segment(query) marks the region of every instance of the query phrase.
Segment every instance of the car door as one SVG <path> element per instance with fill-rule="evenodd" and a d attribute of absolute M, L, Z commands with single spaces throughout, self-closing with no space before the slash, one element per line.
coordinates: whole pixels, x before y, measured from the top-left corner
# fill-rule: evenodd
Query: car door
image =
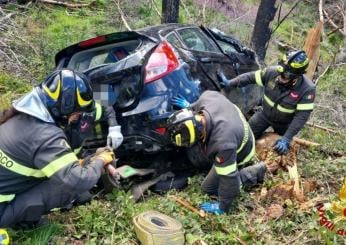
<path fill-rule="evenodd" d="M 175 30 L 183 44 L 183 48 L 187 50 L 191 55 L 188 55 L 187 63 L 196 69 L 191 69 L 196 71 L 194 75 L 201 79 L 202 87 L 204 89 L 222 90 L 218 78 L 217 74 L 221 72 L 225 74 L 228 77 L 235 77 L 235 71 L 233 62 L 225 55 L 222 52 L 216 43 L 209 37 L 198 27 L 185 27 Z"/>
<path fill-rule="evenodd" d="M 254 51 L 248 48 L 241 44 L 238 40 L 233 37 L 222 32 L 216 29 L 211 29 L 201 26 L 201 29 L 205 30 L 209 35 L 212 35 L 213 39 L 217 42 L 218 46 L 222 49 L 222 52 L 228 56 L 232 61 L 236 63 L 237 74 L 241 74 L 247 72 L 259 69 L 259 64 L 257 60 L 257 57 Z"/>
<path fill-rule="evenodd" d="M 229 59 L 235 64 L 235 70 L 237 75 L 247 72 L 258 70 L 260 67 L 255 52 L 249 49 L 244 46 L 236 39 L 217 30 L 213 30 L 203 27 L 200 28 L 203 29 L 211 35 L 218 45 Z M 231 101 L 239 106 L 244 113 L 248 112 L 256 105 L 260 104 L 263 93 L 263 89 L 255 84 L 251 84 L 244 87 L 239 88 L 235 88 L 228 92 L 227 96 Z M 228 79 L 233 78 L 226 75 Z"/>

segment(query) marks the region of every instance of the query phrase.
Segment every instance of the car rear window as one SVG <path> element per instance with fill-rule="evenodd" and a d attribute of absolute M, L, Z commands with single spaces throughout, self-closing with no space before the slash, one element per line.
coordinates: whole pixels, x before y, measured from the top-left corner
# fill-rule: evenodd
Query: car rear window
<path fill-rule="evenodd" d="M 91 68 L 104 64 L 115 63 L 133 53 L 140 45 L 141 41 L 139 40 L 131 40 L 128 41 L 112 44 L 107 45 L 82 51 L 73 55 L 68 65 L 68 68 L 75 69 L 79 71 L 84 71 Z"/>

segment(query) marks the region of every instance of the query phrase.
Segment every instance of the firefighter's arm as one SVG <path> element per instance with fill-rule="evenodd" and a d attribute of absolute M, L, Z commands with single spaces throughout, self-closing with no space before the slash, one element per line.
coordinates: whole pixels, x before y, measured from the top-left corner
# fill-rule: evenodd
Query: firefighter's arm
<path fill-rule="evenodd" d="M 50 178 L 56 181 L 57 185 L 61 185 L 66 186 L 66 191 L 75 191 L 80 192 L 90 190 L 97 182 L 100 177 L 107 159 L 102 157 L 94 159 L 90 164 L 83 166 L 79 164 L 77 156 L 72 152 L 65 138 L 60 136 L 54 136 L 47 139 L 44 144 L 42 144 L 36 152 L 34 159 L 35 166 L 42 171 L 47 178 Z"/>
<path fill-rule="evenodd" d="M 230 80 L 224 79 L 223 79 L 221 83 L 225 88 L 230 89 L 236 87 L 241 87 L 245 86 L 249 84 L 253 84 L 257 83 L 256 80 L 256 76 L 261 73 L 261 70 L 257 70 L 259 71 L 250 72 L 242 74 Z"/>
<path fill-rule="evenodd" d="M 309 118 L 314 106 L 315 90 L 311 90 L 304 94 L 304 95 L 297 105 L 295 114 L 293 119 L 289 126 L 284 135 L 284 137 L 288 139 L 289 143 L 297 133 L 302 129 Z"/>
<path fill-rule="evenodd" d="M 109 106 L 105 107 L 106 106 L 101 106 L 100 104 L 96 103 L 95 108 L 95 116 L 94 120 L 96 123 L 102 120 L 107 121 L 108 125 L 107 146 L 109 146 L 115 149 L 119 147 L 123 141 L 123 136 L 121 132 L 121 126 L 117 124 L 116 115 L 113 107 Z"/>
<path fill-rule="evenodd" d="M 95 103 L 94 121 L 97 123 L 97 122 L 102 121 L 107 121 L 107 122 L 110 127 L 113 126 L 117 126 L 118 124 L 116 118 L 115 110 L 114 110 L 112 106 L 103 106 L 98 103 Z"/>
<path fill-rule="evenodd" d="M 227 150 L 217 153 L 215 158 L 214 165 L 216 172 L 219 177 L 219 181 L 218 194 L 220 202 L 220 209 L 223 211 L 228 212 L 231 204 L 234 199 L 239 195 L 240 191 L 240 181 L 239 173 L 237 169 L 236 156 L 236 150 L 230 149 L 232 150 Z"/>

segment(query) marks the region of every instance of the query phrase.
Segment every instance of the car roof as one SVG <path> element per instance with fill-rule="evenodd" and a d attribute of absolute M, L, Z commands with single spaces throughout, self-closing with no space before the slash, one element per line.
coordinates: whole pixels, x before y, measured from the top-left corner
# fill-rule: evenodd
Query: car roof
<path fill-rule="evenodd" d="M 152 26 L 136 30 L 137 32 L 142 34 L 143 35 L 149 36 L 159 40 L 161 36 L 164 36 L 170 32 L 176 29 L 182 28 L 193 27 L 198 27 L 198 26 L 190 24 L 183 24 L 175 23 L 171 23 L 169 24 L 165 24 L 154 26 Z"/>

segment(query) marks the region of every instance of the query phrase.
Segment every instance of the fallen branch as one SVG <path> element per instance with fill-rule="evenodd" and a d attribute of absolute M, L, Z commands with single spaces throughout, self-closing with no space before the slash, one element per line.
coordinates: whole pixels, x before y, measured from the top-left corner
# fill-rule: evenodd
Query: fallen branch
<path fill-rule="evenodd" d="M 293 140 L 295 140 L 293 141 L 302 146 L 308 147 L 313 146 L 321 146 L 321 144 L 314 142 L 302 139 L 296 137 L 295 136 Z"/>
<path fill-rule="evenodd" d="M 186 208 L 192 211 L 197 214 L 201 217 L 203 218 L 206 217 L 206 214 L 204 210 L 196 209 L 198 208 L 193 207 L 191 203 L 176 196 L 168 196 L 172 199 Z"/>
<path fill-rule="evenodd" d="M 285 50 L 295 49 L 294 48 L 294 47 L 288 44 L 278 40 L 275 40 L 275 42 L 279 47 L 280 48 L 284 49 Z"/>
<path fill-rule="evenodd" d="M 91 2 L 86 4 L 82 3 L 76 3 L 74 4 L 61 1 L 55 0 L 38 0 L 38 2 L 45 3 L 49 4 L 58 5 L 70 8 L 75 8 L 88 7 L 94 3 L 94 1 Z"/>
<path fill-rule="evenodd" d="M 311 123 L 307 123 L 308 126 L 320 129 L 324 131 L 336 134 L 339 133 L 334 130 L 318 125 Z"/>
<path fill-rule="evenodd" d="M 5 16 L 1 18 L 0 19 L 0 23 L 6 21 L 4 20 L 9 19 L 16 13 L 10 13 Z"/>
<path fill-rule="evenodd" d="M 114 1 L 117 6 L 118 11 L 121 16 L 121 18 L 127 30 L 131 31 L 132 30 L 128 24 L 124 16 L 122 9 L 121 9 L 119 0 L 115 1 L 115 0 Z"/>

